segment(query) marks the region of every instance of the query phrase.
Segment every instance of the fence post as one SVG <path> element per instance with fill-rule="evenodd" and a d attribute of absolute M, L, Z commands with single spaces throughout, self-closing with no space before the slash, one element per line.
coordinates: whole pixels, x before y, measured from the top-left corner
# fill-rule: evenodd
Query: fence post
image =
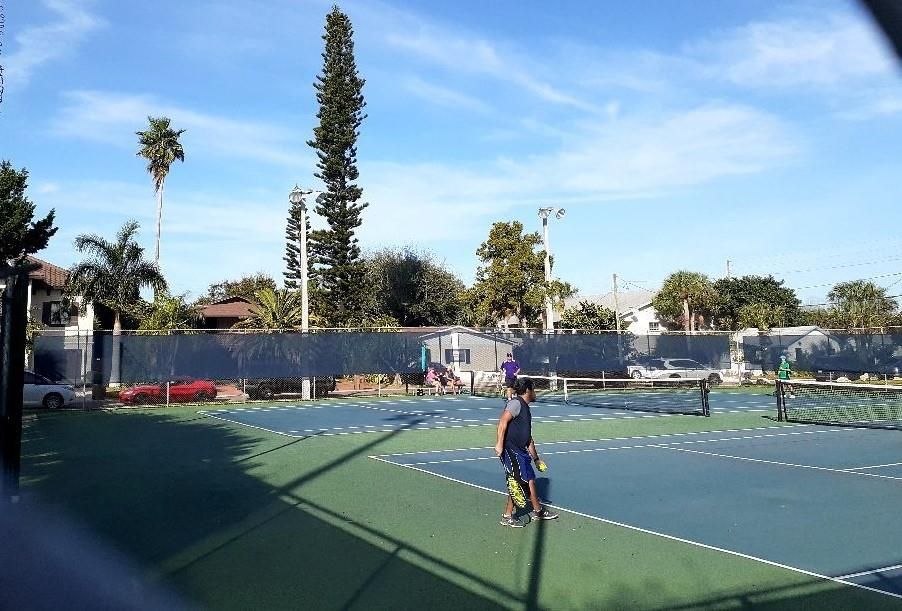
<path fill-rule="evenodd" d="M 14 503 L 19 501 L 19 482 L 21 458 L 22 413 L 26 342 L 28 272 L 38 266 L 30 265 L 8 270 L 2 295 L 2 315 L 0 319 L 2 343 L 0 347 L 0 501 L 7 500 Z"/>

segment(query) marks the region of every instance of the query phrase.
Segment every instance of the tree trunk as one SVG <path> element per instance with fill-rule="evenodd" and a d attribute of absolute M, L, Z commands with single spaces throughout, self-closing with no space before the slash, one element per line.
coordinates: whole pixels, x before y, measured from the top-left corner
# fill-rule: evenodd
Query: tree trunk
<path fill-rule="evenodd" d="M 110 387 L 118 387 L 120 383 L 121 351 L 121 319 L 120 312 L 116 310 L 114 322 L 112 342 L 112 355 L 111 360 L 110 383 Z"/>
<path fill-rule="evenodd" d="M 691 315 L 690 311 L 688 298 L 683 298 L 683 311 L 684 327 L 684 331 L 688 333 L 691 332 Z"/>
<path fill-rule="evenodd" d="M 157 193 L 157 209 L 156 230 L 155 253 L 154 261 L 158 268 L 159 267 L 161 230 L 161 225 L 163 205 L 163 184 L 161 183 Z"/>

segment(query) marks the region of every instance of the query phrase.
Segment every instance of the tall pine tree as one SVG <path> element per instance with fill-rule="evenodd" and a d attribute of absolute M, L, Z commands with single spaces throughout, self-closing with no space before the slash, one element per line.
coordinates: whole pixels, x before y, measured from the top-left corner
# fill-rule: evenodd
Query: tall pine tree
<path fill-rule="evenodd" d="M 320 313 L 331 326 L 357 325 L 363 318 L 365 271 L 354 230 L 361 225 L 361 213 L 367 204 L 358 202 L 363 191 L 354 181 L 358 178 L 356 142 L 364 115 L 363 79 L 359 77 L 354 57 L 353 30 L 350 20 L 336 5 L 332 10 L 327 16 L 324 37 L 323 70 L 314 86 L 317 92 L 319 126 L 314 128 L 314 139 L 307 143 L 316 150 L 318 159 L 316 177 L 324 182 L 326 191 L 314 210 L 328 222 L 328 229 L 312 231 L 310 235 L 312 274 L 317 285 L 321 304 L 328 304 L 328 311 Z"/>

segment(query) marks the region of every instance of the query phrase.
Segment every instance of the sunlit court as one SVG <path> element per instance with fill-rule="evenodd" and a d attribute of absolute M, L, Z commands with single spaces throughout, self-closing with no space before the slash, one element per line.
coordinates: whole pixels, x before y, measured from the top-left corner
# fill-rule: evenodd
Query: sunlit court
<path fill-rule="evenodd" d="M 406 611 L 902 610 L 902 244 L 899 187 L 902 122 L 902 0 L 675 0 L 528 2 L 405 0 L 224 0 L 208 1 L 0 0 L 0 611 L 52 609 Z"/>

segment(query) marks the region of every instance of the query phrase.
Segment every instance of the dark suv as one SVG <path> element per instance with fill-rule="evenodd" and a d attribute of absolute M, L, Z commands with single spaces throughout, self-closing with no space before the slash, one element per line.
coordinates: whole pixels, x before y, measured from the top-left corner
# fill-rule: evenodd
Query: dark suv
<path fill-rule="evenodd" d="M 252 399 L 270 399 L 279 394 L 301 394 L 303 390 L 303 377 L 293 377 L 291 378 L 264 378 L 247 380 L 244 389 L 247 395 Z M 324 397 L 336 388 L 336 379 L 331 376 L 318 376 L 310 380 L 311 393 L 316 397 Z"/>

